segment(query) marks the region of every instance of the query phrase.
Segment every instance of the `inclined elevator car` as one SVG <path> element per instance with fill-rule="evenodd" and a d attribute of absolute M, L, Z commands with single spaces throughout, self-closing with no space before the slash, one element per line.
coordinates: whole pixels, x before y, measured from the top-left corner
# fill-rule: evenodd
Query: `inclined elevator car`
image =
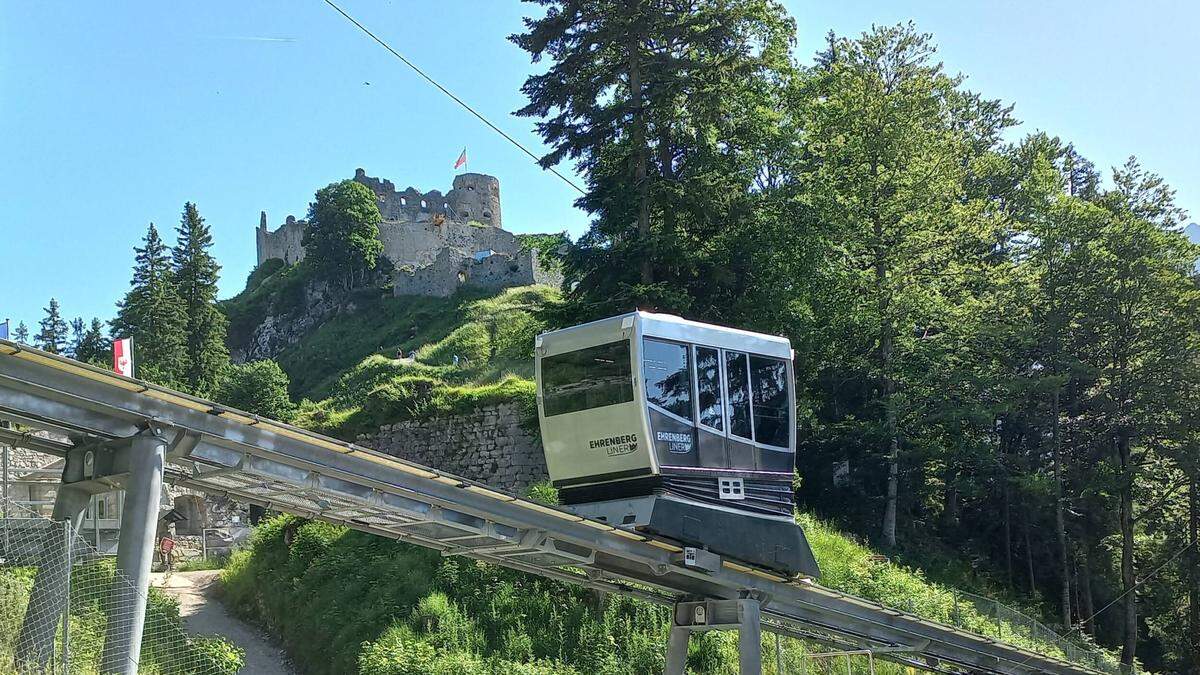
<path fill-rule="evenodd" d="M 680 542 L 716 555 L 791 574 L 816 577 L 819 571 L 803 532 L 794 522 L 792 487 L 796 441 L 792 352 L 788 339 L 639 311 L 539 335 L 535 347 L 538 413 L 549 474 L 563 504 L 584 516 Z"/>

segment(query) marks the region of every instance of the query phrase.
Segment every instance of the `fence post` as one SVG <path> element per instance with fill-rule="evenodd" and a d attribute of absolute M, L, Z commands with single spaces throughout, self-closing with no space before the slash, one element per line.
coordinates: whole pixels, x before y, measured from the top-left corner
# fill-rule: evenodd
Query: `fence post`
<path fill-rule="evenodd" d="M 70 673 L 70 605 L 73 564 L 74 560 L 73 541 L 74 532 L 70 521 L 63 521 L 64 528 L 65 574 L 64 594 L 62 618 L 62 660 L 64 673 Z"/>

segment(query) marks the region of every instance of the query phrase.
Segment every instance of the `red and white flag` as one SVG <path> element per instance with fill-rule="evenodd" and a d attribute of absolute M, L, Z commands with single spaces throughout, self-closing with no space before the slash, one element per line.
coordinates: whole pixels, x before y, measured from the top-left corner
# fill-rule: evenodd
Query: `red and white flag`
<path fill-rule="evenodd" d="M 467 152 L 465 146 L 460 155 L 456 161 L 454 165 L 454 169 L 457 169 L 463 166 L 467 163 Z"/>
<path fill-rule="evenodd" d="M 129 377 L 133 377 L 133 365 L 132 344 L 130 338 L 115 340 L 113 343 L 113 370 L 117 373 Z"/>

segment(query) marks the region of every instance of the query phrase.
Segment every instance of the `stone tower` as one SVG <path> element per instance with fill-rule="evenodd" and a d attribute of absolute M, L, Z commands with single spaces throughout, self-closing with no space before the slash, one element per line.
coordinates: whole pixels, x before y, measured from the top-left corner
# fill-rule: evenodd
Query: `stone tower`
<path fill-rule="evenodd" d="M 452 190 L 447 194 L 447 201 L 451 210 L 458 220 L 475 221 L 498 228 L 502 227 L 499 180 L 493 176 L 476 173 L 465 173 L 455 177 Z"/>

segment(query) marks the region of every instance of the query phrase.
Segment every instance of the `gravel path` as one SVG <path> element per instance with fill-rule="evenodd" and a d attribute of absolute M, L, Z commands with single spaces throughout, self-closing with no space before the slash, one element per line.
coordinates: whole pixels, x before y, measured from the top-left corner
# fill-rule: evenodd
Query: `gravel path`
<path fill-rule="evenodd" d="M 219 571 L 173 572 L 169 578 L 159 573 L 152 575 L 152 585 L 158 587 L 179 600 L 181 616 L 189 633 L 203 635 L 221 635 L 245 650 L 245 667 L 239 672 L 254 675 L 295 675 L 295 671 L 288 664 L 285 653 L 271 642 L 262 632 L 231 615 L 213 594 L 219 584 Z"/>

